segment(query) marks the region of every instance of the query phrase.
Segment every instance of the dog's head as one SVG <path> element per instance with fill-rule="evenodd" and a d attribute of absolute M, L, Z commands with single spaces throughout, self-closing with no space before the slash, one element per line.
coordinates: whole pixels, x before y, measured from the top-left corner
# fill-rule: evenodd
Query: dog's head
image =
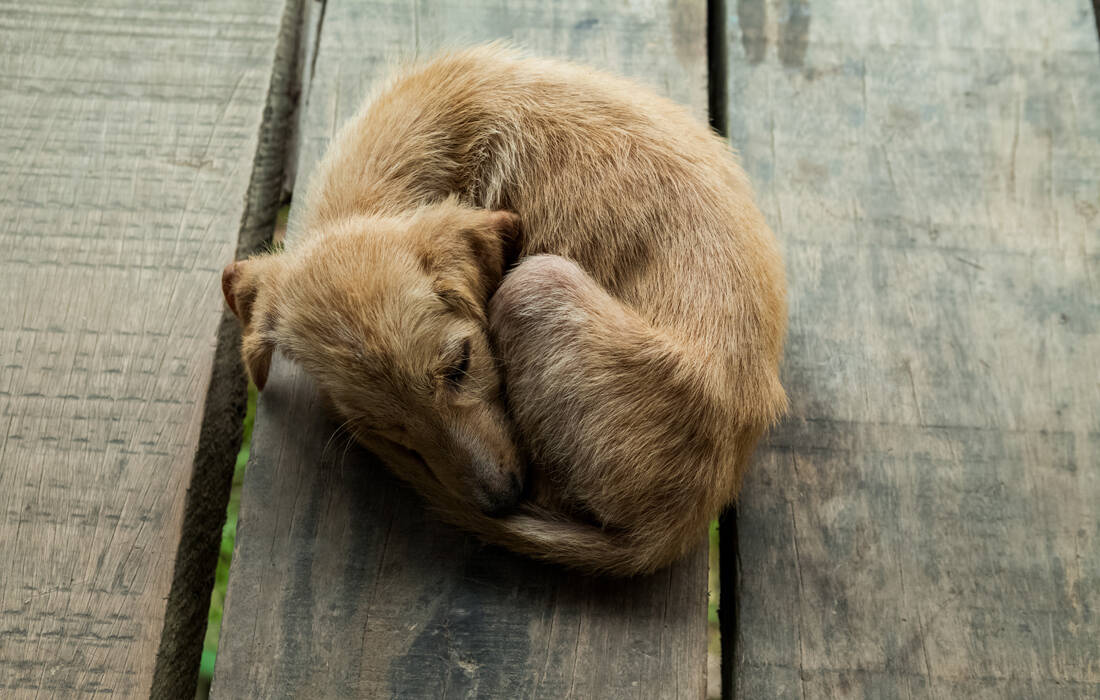
<path fill-rule="evenodd" d="M 517 235 L 518 218 L 510 212 L 473 209 L 449 200 L 401 217 L 354 217 L 327 225 L 285 251 L 230 264 L 222 274 L 225 299 L 243 325 L 242 356 L 254 383 L 263 389 L 275 348 L 302 366 L 316 381 L 354 435 L 368 447 L 379 444 L 408 456 L 451 491 L 487 513 L 502 512 L 519 500 L 523 475 L 503 406 L 500 370 L 492 354 L 487 324 L 486 303 L 504 275 L 506 245 Z M 402 474 L 415 482 L 418 474 Z"/>

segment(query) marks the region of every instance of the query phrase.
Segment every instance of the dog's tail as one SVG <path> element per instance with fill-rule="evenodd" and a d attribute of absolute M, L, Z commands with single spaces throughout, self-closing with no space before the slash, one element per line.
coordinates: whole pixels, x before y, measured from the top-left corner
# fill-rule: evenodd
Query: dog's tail
<path fill-rule="evenodd" d="M 554 562 L 586 573 L 620 576 L 626 576 L 649 573 L 668 565 L 683 555 L 696 543 L 701 542 L 705 528 L 699 527 L 698 539 L 671 531 L 682 527 L 665 528 L 653 527 L 641 532 L 610 529 L 570 519 L 562 515 L 526 502 L 513 514 L 494 518 L 471 512 L 467 509 L 452 511 L 446 508 L 440 510 L 444 518 L 475 533 L 488 542 L 536 558 Z"/>

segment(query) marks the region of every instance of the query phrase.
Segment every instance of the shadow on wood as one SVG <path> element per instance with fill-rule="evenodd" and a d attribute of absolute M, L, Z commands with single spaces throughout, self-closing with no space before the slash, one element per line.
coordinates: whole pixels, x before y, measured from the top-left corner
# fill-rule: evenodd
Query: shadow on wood
<path fill-rule="evenodd" d="M 647 695 L 677 697 L 702 695 L 705 609 L 706 552 L 701 548 L 688 562 L 650 577 L 626 581 L 586 578 L 491 547 L 433 518 L 415 494 L 397 482 L 372 456 L 342 436 L 318 411 L 311 382 L 278 359 L 260 410 L 238 532 L 238 545 L 213 690 L 217 697 L 370 696 L 441 697 L 447 694 L 505 697 L 606 697 Z M 311 452 L 315 445 L 326 445 L 319 458 Z"/>

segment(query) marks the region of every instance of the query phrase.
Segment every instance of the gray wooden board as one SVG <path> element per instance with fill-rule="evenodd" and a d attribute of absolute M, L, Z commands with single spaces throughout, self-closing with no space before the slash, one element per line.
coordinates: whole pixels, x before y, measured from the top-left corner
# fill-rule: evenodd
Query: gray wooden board
<path fill-rule="evenodd" d="M 705 547 L 684 562 L 654 576 L 625 582 L 587 579 L 486 546 L 429 516 L 419 498 L 395 482 L 368 454 L 333 434 L 335 426 L 322 417 L 310 381 L 278 357 L 260 405 L 246 479 L 212 693 L 217 698 L 266 697 L 697 697 L 704 695 L 707 562 Z M 579 59 L 637 77 L 706 116 L 705 6 L 701 3 L 636 2 L 629 5 L 595 2 L 334 2 L 326 5 L 302 119 L 300 174 L 307 175 L 337 127 L 350 116 L 397 59 L 494 38 L 508 38 L 540 53 Z"/>
<path fill-rule="evenodd" d="M 4 3 L 0 10 L 0 401 L 0 697 L 72 697 L 91 693 L 136 698 L 153 693 L 158 649 L 171 649 L 156 670 L 168 679 L 161 689 L 173 694 L 194 686 L 203 626 L 187 630 L 169 598 L 195 609 L 209 595 L 213 561 L 206 573 L 177 570 L 187 494 L 228 496 L 228 470 L 222 488 L 191 480 L 203 452 L 199 439 L 211 376 L 232 379 L 243 389 L 240 371 L 221 366 L 214 350 L 223 313 L 218 272 L 236 249 L 247 201 L 261 193 L 250 184 L 279 38 L 281 6 L 257 0 L 231 0 L 197 11 L 131 0 L 84 3 L 57 0 L 37 3 Z M 217 406 L 230 421 L 213 436 L 229 457 L 218 462 L 230 470 L 242 403 L 231 398 L 232 387 L 219 385 Z M 171 621 L 173 638 L 162 646 L 162 629 Z"/>
<path fill-rule="evenodd" d="M 1065 3 L 744 1 L 729 3 L 729 132 L 758 188 L 762 207 L 785 247 L 790 289 L 790 333 L 783 373 L 792 403 L 791 417 L 767 441 L 739 503 L 736 686 L 737 697 L 1100 698 L 1100 82 L 1097 40 L 1088 0 Z"/>

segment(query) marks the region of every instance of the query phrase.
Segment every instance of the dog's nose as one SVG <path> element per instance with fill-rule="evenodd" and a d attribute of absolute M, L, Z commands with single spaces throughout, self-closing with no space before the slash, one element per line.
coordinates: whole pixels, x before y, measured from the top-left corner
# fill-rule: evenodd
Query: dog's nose
<path fill-rule="evenodd" d="M 482 512 L 491 517 L 500 517 L 514 510 L 520 501 L 523 493 L 523 483 L 516 473 L 509 473 L 506 478 L 499 480 L 503 483 L 497 488 L 486 488 L 484 492 L 486 502 Z"/>

